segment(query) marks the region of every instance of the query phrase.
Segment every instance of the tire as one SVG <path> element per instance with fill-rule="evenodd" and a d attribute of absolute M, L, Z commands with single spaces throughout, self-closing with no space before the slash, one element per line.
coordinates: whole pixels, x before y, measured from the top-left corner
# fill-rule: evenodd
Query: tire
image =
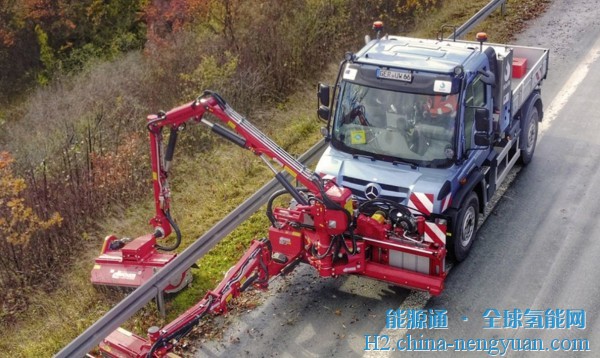
<path fill-rule="evenodd" d="M 473 192 L 471 192 L 462 205 L 453 224 L 452 236 L 449 241 L 449 252 L 451 255 L 457 262 L 461 262 L 467 258 L 473 243 L 475 241 L 479 217 L 479 201 L 477 195 Z"/>
<path fill-rule="evenodd" d="M 523 148 L 521 151 L 520 160 L 521 164 L 526 165 L 530 163 L 533 157 L 536 145 L 538 132 L 539 115 L 537 107 L 533 106 L 529 115 L 524 124 L 520 137 L 521 144 Z"/>

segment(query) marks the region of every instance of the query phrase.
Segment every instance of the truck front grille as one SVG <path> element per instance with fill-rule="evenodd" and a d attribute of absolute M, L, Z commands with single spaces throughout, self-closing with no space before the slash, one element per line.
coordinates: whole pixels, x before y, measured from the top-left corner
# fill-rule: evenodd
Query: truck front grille
<path fill-rule="evenodd" d="M 378 183 L 382 190 L 378 198 L 383 198 L 397 202 L 401 202 L 407 197 L 409 190 L 408 188 L 386 184 Z M 346 176 L 342 176 L 342 181 L 341 185 L 350 189 L 355 196 L 360 200 L 366 200 L 365 194 L 365 190 L 366 186 L 372 182 L 360 179 L 350 177 Z"/>

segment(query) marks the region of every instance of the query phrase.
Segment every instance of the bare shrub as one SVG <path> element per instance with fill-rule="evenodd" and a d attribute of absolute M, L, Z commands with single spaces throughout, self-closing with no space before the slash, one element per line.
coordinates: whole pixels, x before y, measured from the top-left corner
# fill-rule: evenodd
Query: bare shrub
<path fill-rule="evenodd" d="M 12 312 L 26 308 L 26 300 L 24 295 L 18 292 L 34 283 L 49 268 L 43 264 L 46 260 L 38 262 L 40 251 L 31 249 L 45 239 L 50 245 L 44 245 L 43 253 L 55 254 L 45 250 L 54 244 L 51 236 L 54 231 L 60 228 L 63 218 L 56 212 L 51 213 L 38 211 L 26 195 L 27 184 L 24 179 L 14 175 L 12 168 L 14 160 L 7 152 L 0 152 L 0 249 L 2 253 L 0 257 L 0 264 L 2 268 L 0 272 L 0 298 L 3 303 L 1 316 L 6 316 L 5 312 Z M 33 255 L 29 254 L 33 251 Z"/>

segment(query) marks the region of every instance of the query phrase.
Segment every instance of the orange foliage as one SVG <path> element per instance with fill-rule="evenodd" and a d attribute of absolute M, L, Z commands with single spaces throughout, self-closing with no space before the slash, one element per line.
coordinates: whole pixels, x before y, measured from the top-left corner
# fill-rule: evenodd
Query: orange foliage
<path fill-rule="evenodd" d="M 147 26 L 147 39 L 156 44 L 161 44 L 168 35 L 179 31 L 187 24 L 199 19 L 206 17 L 214 0 L 152 0 L 150 4 L 145 9 L 145 14 Z"/>
<path fill-rule="evenodd" d="M 0 42 L 1 44 L 7 47 L 14 45 L 15 38 L 14 33 L 13 33 L 6 29 L 0 28 Z"/>
<path fill-rule="evenodd" d="M 23 0 L 23 5 L 26 10 L 25 13 L 26 17 L 33 20 L 41 20 L 41 19 L 53 17 L 58 15 L 58 5 L 56 1 L 48 0 Z"/>
<path fill-rule="evenodd" d="M 8 152 L 0 152 L 0 237 L 3 237 L 9 244 L 16 244 L 27 245 L 32 236 L 37 233 L 45 230 L 55 225 L 60 225 L 62 221 L 62 217 L 56 212 L 47 220 L 43 220 L 34 212 L 32 208 L 26 205 L 25 200 L 21 194 L 26 189 L 26 185 L 23 179 L 14 176 L 11 169 L 11 164 L 15 161 Z"/>

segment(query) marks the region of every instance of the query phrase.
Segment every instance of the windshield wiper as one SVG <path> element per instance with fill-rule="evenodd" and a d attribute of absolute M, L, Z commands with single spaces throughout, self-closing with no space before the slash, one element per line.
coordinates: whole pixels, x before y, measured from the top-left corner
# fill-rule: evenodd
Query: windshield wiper
<path fill-rule="evenodd" d="M 407 161 L 398 160 L 394 160 L 393 162 L 392 160 L 392 164 L 396 166 L 397 165 L 401 164 L 403 165 L 407 165 L 411 167 L 411 169 L 415 170 L 417 169 L 417 165 L 415 163 Z"/>
<path fill-rule="evenodd" d="M 411 169 L 416 170 L 418 166 L 413 162 L 408 161 L 396 160 L 391 161 L 394 166 L 402 164 L 403 165 L 407 165 L 411 167 Z M 374 162 L 378 160 L 378 159 L 374 156 L 365 154 L 361 154 L 353 153 L 352 156 L 354 159 L 363 158 L 368 159 Z M 379 160 L 387 161 L 390 162 L 390 160 L 380 159 Z"/>
<path fill-rule="evenodd" d="M 358 154 L 354 153 L 352 155 L 354 159 L 358 159 L 360 157 L 371 160 L 372 161 L 376 161 L 376 158 L 373 156 L 362 154 Z"/>
<path fill-rule="evenodd" d="M 430 163 L 425 166 L 425 167 L 432 168 L 446 168 L 450 166 L 451 166 L 452 163 L 450 159 L 433 159 Z"/>

